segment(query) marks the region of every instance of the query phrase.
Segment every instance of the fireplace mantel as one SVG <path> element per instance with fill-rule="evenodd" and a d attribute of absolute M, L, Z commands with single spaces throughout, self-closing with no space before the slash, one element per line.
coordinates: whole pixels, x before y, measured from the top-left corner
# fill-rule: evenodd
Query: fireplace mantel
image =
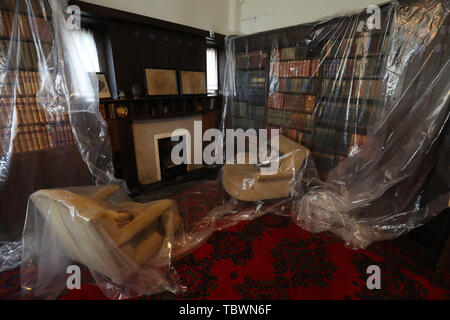
<path fill-rule="evenodd" d="M 195 95 L 197 96 L 173 96 L 149 97 L 137 99 L 113 99 L 101 100 L 100 109 L 103 116 L 107 121 L 109 134 L 111 140 L 116 178 L 125 179 L 131 191 L 138 191 L 145 188 L 159 180 L 156 170 L 157 165 L 154 155 L 154 139 L 152 134 L 164 134 L 171 133 L 173 129 L 184 128 L 189 129 L 195 120 L 203 120 L 203 130 L 219 127 L 222 101 L 222 96 Z M 189 166 L 188 171 L 196 170 L 197 166 Z"/>

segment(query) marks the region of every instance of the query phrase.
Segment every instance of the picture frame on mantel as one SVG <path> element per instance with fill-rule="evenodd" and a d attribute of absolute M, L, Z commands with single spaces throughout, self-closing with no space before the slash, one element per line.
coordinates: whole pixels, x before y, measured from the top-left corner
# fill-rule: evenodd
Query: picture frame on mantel
<path fill-rule="evenodd" d="M 179 95 L 178 80 L 177 74 L 177 70 L 173 69 L 151 68 L 145 68 L 144 71 L 145 75 L 146 91 L 147 96 L 177 95 Z"/>
<path fill-rule="evenodd" d="M 98 80 L 98 95 L 99 99 L 111 99 L 112 97 L 107 78 L 105 73 L 101 72 L 95 72 L 97 73 L 91 72 L 93 73 L 89 73 L 92 83 L 93 84 L 95 80 Z"/>
<path fill-rule="evenodd" d="M 206 72 L 194 71 L 180 70 L 180 79 L 182 94 L 185 95 L 203 95 L 207 94 Z"/>

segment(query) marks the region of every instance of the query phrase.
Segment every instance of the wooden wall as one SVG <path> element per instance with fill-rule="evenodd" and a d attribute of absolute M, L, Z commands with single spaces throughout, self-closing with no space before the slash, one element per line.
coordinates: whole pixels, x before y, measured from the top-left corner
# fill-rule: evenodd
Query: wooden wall
<path fill-rule="evenodd" d="M 145 85 L 144 68 L 151 68 L 174 69 L 206 72 L 206 40 L 202 37 L 166 30 L 149 27 L 141 25 L 124 22 L 116 22 L 109 25 L 109 34 L 111 38 L 111 42 L 117 87 L 128 94 L 133 85 L 139 85 L 143 94 L 145 91 Z"/>

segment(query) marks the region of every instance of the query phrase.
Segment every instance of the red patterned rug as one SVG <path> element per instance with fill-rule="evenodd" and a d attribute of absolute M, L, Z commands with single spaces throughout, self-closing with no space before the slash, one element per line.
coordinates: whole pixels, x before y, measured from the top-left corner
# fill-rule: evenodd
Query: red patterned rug
<path fill-rule="evenodd" d="M 268 214 L 255 220 L 243 222 L 235 226 L 213 234 L 203 246 L 175 263 L 175 267 L 188 290 L 184 293 L 174 294 L 167 292 L 156 295 L 140 297 L 143 299 L 450 299 L 450 272 L 439 274 L 426 265 L 426 257 L 419 252 L 414 252 L 402 245 L 399 241 L 381 242 L 373 245 L 366 250 L 352 250 L 345 247 L 340 239 L 328 233 L 314 235 L 301 229 L 292 223 L 291 219 L 273 214 Z M 84 272 L 82 289 L 63 292 L 59 299 L 106 299 L 100 290 L 93 283 L 88 271 Z M 16 298 L 20 297 L 20 273 L 17 269 L 0 274 L 0 299 Z M 369 290 L 366 285 L 366 268 L 374 264 L 381 268 L 381 290 Z M 203 189 L 202 195 L 209 194 Z M 218 196 L 212 192 L 211 197 Z"/>

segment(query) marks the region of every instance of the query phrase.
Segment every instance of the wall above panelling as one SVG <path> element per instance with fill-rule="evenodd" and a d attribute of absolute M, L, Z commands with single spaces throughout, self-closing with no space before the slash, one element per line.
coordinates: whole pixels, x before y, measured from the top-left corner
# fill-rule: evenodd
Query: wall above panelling
<path fill-rule="evenodd" d="M 83 0 L 86 2 L 159 19 L 205 30 L 213 29 L 218 33 L 227 35 L 234 34 L 248 34 L 306 23 L 316 21 L 330 16 L 344 14 L 354 10 L 359 11 L 373 4 L 385 3 L 385 0 L 276 0 L 152 0 Z"/>
<path fill-rule="evenodd" d="M 215 32 L 223 34 L 230 34 L 228 14 L 229 8 L 229 0 L 130 0 L 126 1 L 122 0 L 82 0 L 85 2 L 129 12 L 150 17 L 181 24 L 205 30 L 209 30 L 214 29 Z"/>
<path fill-rule="evenodd" d="M 377 4 L 386 3 L 385 0 L 294 0 L 240 0 L 240 24 L 239 28 L 242 34 L 248 34 L 302 24 L 316 21 L 334 15 L 342 15 L 354 10 L 360 11 L 370 5 Z"/>

